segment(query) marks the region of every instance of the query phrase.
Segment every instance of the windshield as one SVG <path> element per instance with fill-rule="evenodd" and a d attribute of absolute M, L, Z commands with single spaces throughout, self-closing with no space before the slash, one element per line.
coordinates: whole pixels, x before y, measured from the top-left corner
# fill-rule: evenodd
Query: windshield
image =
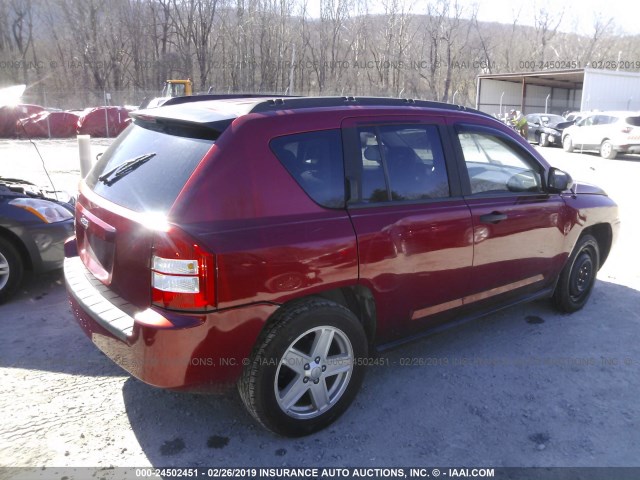
<path fill-rule="evenodd" d="M 559 115 L 554 115 L 546 114 L 540 116 L 541 122 L 545 125 L 550 123 L 555 124 L 555 123 L 566 122 L 565 118 Z"/>
<path fill-rule="evenodd" d="M 156 131 L 134 124 L 121 134 L 100 158 L 86 178 L 87 185 L 97 194 L 117 204 L 138 212 L 149 211 L 166 213 L 172 205 L 186 182 L 213 144 L 213 140 L 185 137 Z"/>

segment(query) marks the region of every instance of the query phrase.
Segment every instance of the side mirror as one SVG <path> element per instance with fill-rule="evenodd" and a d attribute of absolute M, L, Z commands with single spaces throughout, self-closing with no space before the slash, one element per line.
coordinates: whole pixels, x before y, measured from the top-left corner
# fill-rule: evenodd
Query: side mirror
<path fill-rule="evenodd" d="M 380 151 L 378 146 L 367 146 L 364 150 L 364 157 L 365 159 L 370 161 L 381 162 L 381 158 Z"/>
<path fill-rule="evenodd" d="M 540 191 L 540 176 L 536 173 L 532 171 L 522 171 L 509 178 L 507 185 L 508 190 L 512 192 L 533 192 Z"/>
<path fill-rule="evenodd" d="M 573 186 L 573 181 L 570 175 L 567 173 L 554 167 L 552 167 L 549 171 L 547 179 L 547 186 L 549 191 L 553 193 L 559 193 L 565 191 L 569 189 Z"/>
<path fill-rule="evenodd" d="M 540 126 L 540 122 L 534 122 L 533 125 L 536 126 Z"/>

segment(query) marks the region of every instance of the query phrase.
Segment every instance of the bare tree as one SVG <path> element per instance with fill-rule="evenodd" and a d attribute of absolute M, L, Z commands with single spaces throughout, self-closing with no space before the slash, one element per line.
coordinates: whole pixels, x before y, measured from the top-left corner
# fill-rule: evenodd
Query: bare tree
<path fill-rule="evenodd" d="M 212 86 L 217 91 L 257 91 L 284 92 L 291 87 L 298 94 L 342 94 L 408 96 L 438 100 L 473 104 L 477 74 L 523 70 L 523 61 L 536 60 L 535 64 L 553 56 L 585 62 L 602 59 L 634 59 L 640 57 L 640 37 L 617 32 L 613 20 L 596 16 L 591 35 L 561 32 L 562 11 L 539 8 L 535 13 L 533 26 L 521 25 L 521 13 L 517 9 L 510 25 L 479 22 L 476 10 L 457 0 L 428 0 L 422 12 L 411 11 L 417 7 L 401 0 L 382 0 L 383 12 L 372 14 L 364 0 L 138 0 L 0 0 L 0 58 L 5 66 L 0 71 L 0 85 L 26 82 L 29 86 L 42 85 L 60 106 L 79 107 L 101 101 L 103 91 L 115 93 L 114 102 L 143 100 L 138 95 L 159 91 L 162 81 L 173 78 L 193 78 L 198 91 Z M 640 70 L 633 61 L 624 69 Z"/>
<path fill-rule="evenodd" d="M 442 95 L 440 99 L 444 102 L 448 102 L 452 83 L 452 76 L 454 69 L 459 70 L 468 68 L 467 64 L 461 57 L 468 44 L 469 36 L 470 32 L 476 12 L 472 11 L 472 20 L 463 20 L 464 9 L 456 0 L 452 4 L 448 4 L 452 9 L 443 22 L 443 27 L 442 38 L 444 42 L 444 61 L 445 75 Z"/>
<path fill-rule="evenodd" d="M 11 39 L 9 23 L 9 4 L 8 0 L 0 0 L 0 52 L 5 54 L 12 51 L 13 45 Z"/>
<path fill-rule="evenodd" d="M 441 44 L 444 21 L 448 13 L 448 3 L 444 0 L 437 0 L 437 4 L 429 3 L 427 7 L 426 15 L 427 14 L 421 46 L 422 50 L 421 58 L 426 59 L 427 63 L 426 74 L 422 68 L 419 72 L 420 76 L 426 81 L 429 92 L 429 98 L 434 100 L 438 99 L 438 83 L 442 59 L 441 56 Z"/>
<path fill-rule="evenodd" d="M 153 54 L 151 58 L 158 64 L 154 85 L 157 88 L 165 80 L 169 77 L 173 68 L 173 62 L 171 62 L 168 55 L 171 44 L 171 39 L 174 35 L 175 29 L 172 13 L 172 5 L 171 0 L 152 0 L 149 4 L 151 19 L 151 39 L 153 47 Z"/>
<path fill-rule="evenodd" d="M 355 5 L 355 15 L 351 20 L 349 25 L 352 40 L 349 46 L 349 52 L 348 57 L 350 61 L 349 65 L 351 69 L 346 82 L 345 86 L 351 94 L 357 95 L 361 92 L 368 91 L 365 82 L 368 77 L 366 74 L 367 70 L 363 67 L 368 57 L 367 53 L 369 49 L 369 32 L 372 22 L 371 17 L 368 11 L 366 0 L 356 0 Z"/>
<path fill-rule="evenodd" d="M 483 33 L 483 28 L 481 27 L 477 17 L 477 11 L 472 20 L 472 23 L 477 33 L 481 49 L 480 61 L 480 65 L 487 65 L 484 67 L 482 67 L 483 71 L 482 73 L 486 73 L 491 74 L 492 72 L 493 59 L 493 55 L 492 51 L 494 48 L 490 42 L 490 38 Z"/>
<path fill-rule="evenodd" d="M 22 69 L 22 79 L 25 84 L 29 84 L 29 63 L 27 59 L 27 55 L 30 48 L 34 49 L 34 64 L 32 64 L 37 70 L 37 60 L 35 57 L 35 49 L 33 46 L 33 28 L 32 5 L 31 0 L 25 0 L 21 1 L 15 0 L 10 1 L 11 29 L 11 35 L 13 43 L 19 55 L 20 62 Z"/>
<path fill-rule="evenodd" d="M 182 60 L 182 64 L 178 74 L 184 77 L 193 78 L 193 70 L 192 35 L 195 27 L 197 4 L 198 0 L 172 0 L 173 6 L 171 13 L 175 29 L 176 46 Z"/>
<path fill-rule="evenodd" d="M 556 35 L 564 15 L 564 10 L 562 10 L 558 13 L 549 11 L 547 8 L 542 7 L 534 13 L 535 36 L 533 56 L 539 63 L 544 64 L 546 51 L 548 44 Z"/>
<path fill-rule="evenodd" d="M 411 31 L 411 23 L 412 15 L 401 0 L 385 0 L 383 4 L 384 10 L 383 19 L 382 38 L 378 41 L 373 40 L 369 42 L 370 51 L 375 63 L 376 73 L 376 79 L 370 78 L 370 82 L 382 90 L 391 92 L 395 96 L 399 95 L 404 89 L 403 82 L 405 67 L 409 59 L 405 58 L 409 46 L 415 35 L 415 30 Z"/>
<path fill-rule="evenodd" d="M 198 65 L 200 79 L 199 84 L 201 88 L 205 88 L 208 82 L 208 78 L 212 67 L 212 60 L 216 45 L 212 33 L 219 0 L 197 0 L 196 5 L 197 18 L 194 23 L 194 27 L 191 35 L 195 50 L 195 54 Z"/>
<path fill-rule="evenodd" d="M 221 53 L 222 67 L 218 76 L 219 85 L 214 86 L 218 91 L 222 85 L 234 91 L 245 91 L 254 88 L 257 63 L 255 47 L 253 40 L 256 5 L 256 0 L 236 0 L 235 9 L 229 8 L 223 15 L 222 22 L 223 35 L 221 41 Z"/>
<path fill-rule="evenodd" d="M 593 33 L 584 52 L 581 56 L 581 63 L 586 64 L 591 61 L 594 53 L 597 47 L 610 32 L 613 24 L 613 18 L 604 19 L 599 15 L 595 15 L 593 23 Z"/>
<path fill-rule="evenodd" d="M 349 50 L 346 28 L 350 17 L 350 11 L 353 0 L 320 0 L 320 16 L 319 21 L 313 23 L 317 27 L 314 32 L 309 29 L 309 21 L 305 21 L 303 33 L 305 45 L 311 56 L 312 64 L 316 75 L 319 92 L 324 92 L 330 82 L 333 88 L 337 88 L 346 69 L 342 67 L 348 56 Z"/>
<path fill-rule="evenodd" d="M 505 71 L 510 71 L 515 69 L 515 63 L 512 59 L 515 55 L 514 46 L 518 44 L 522 33 L 521 28 L 518 23 L 522 10 L 521 6 L 520 9 L 513 12 L 513 20 L 510 27 L 508 38 L 504 38 L 503 49 L 504 67 Z"/>
<path fill-rule="evenodd" d="M 105 44 L 100 30 L 103 23 L 103 17 L 105 4 L 99 0 L 88 0 L 81 2 L 70 0 L 60 0 L 59 4 L 66 20 L 65 28 L 69 28 L 76 48 L 74 59 L 74 68 L 87 74 L 91 82 L 85 82 L 85 87 L 98 92 L 105 91 L 112 66 L 105 54 Z"/>

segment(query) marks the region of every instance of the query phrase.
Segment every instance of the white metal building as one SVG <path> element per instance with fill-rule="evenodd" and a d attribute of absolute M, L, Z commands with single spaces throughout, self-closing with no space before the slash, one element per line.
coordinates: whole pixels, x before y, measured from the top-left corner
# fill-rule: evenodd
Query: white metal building
<path fill-rule="evenodd" d="M 568 111 L 640 110 L 640 73 L 635 72 L 589 69 L 556 70 L 507 74 L 481 75 L 477 77 L 476 109 L 492 114 L 503 114 L 511 109 L 517 109 L 525 114 L 543 112 L 561 114 Z"/>

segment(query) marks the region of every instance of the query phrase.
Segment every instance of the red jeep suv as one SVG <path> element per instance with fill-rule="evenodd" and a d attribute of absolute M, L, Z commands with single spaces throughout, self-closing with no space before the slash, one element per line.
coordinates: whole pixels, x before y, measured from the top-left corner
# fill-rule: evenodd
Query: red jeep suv
<path fill-rule="evenodd" d="M 597 187 L 573 183 L 568 175 L 552 167 L 516 133 L 484 113 L 452 105 L 401 99 L 337 97 L 211 98 L 204 96 L 179 99 L 172 105 L 132 113 L 133 124 L 112 144 L 81 184 L 75 219 L 76 236 L 66 243 L 65 277 L 73 311 L 81 327 L 101 351 L 133 375 L 151 385 L 175 390 L 210 391 L 235 383 L 248 410 L 264 427 L 286 436 L 305 435 L 327 426 L 346 410 L 358 391 L 371 353 L 443 327 L 446 322 L 471 318 L 520 302 L 549 296 L 561 311 L 572 312 L 584 306 L 620 226 L 616 204 Z"/>

